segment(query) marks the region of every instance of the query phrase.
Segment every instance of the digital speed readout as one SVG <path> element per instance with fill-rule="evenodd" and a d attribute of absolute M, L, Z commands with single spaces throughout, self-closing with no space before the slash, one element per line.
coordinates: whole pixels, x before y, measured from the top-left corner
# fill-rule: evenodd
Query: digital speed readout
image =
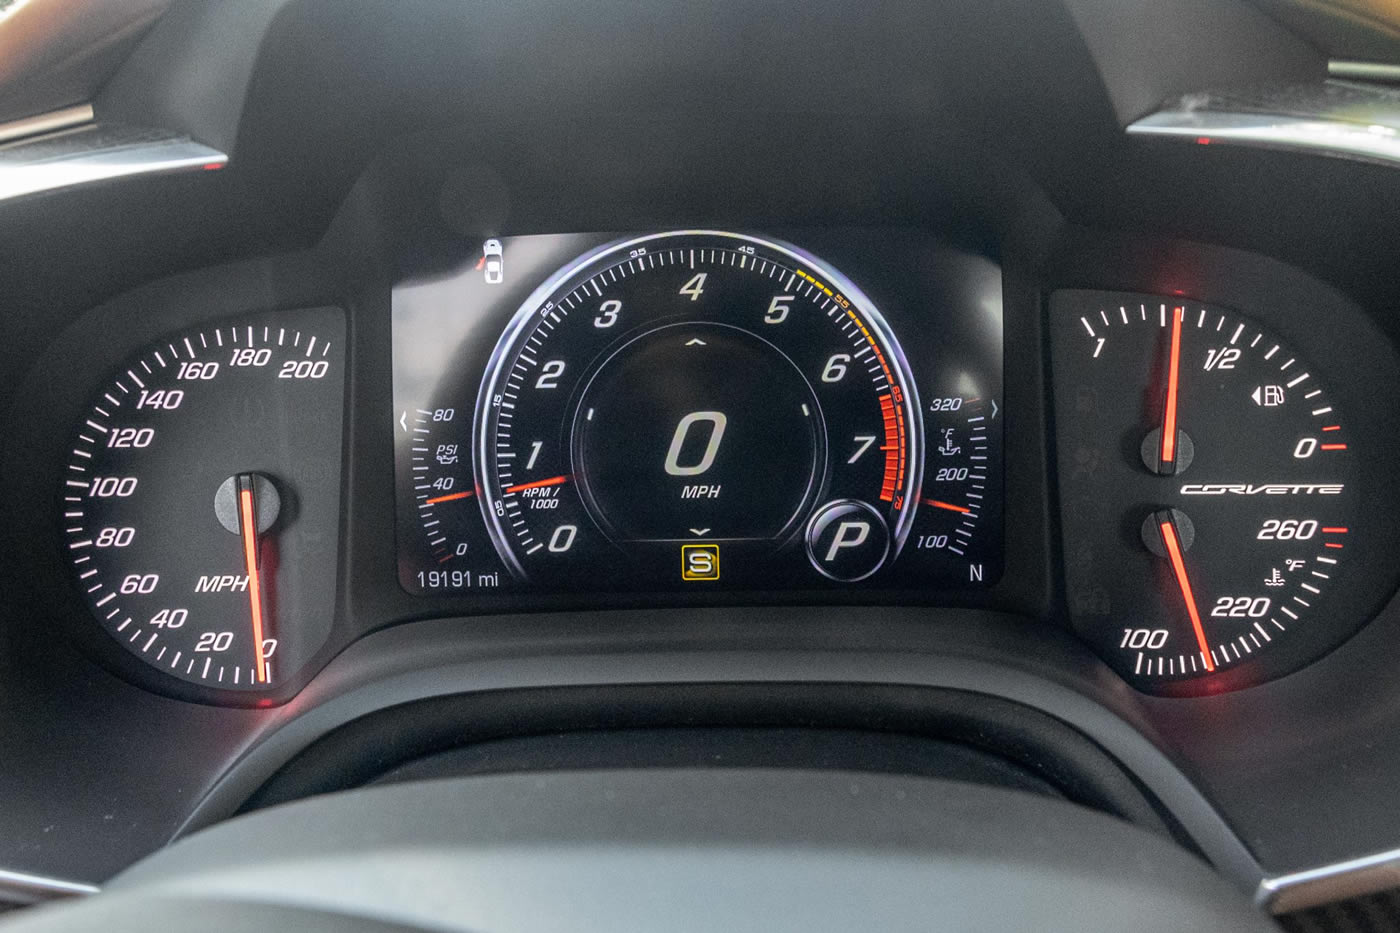
<path fill-rule="evenodd" d="M 471 594 L 510 586 L 562 592 L 986 585 L 1000 573 L 1000 275 L 990 263 L 974 266 L 997 319 L 975 321 L 980 343 L 959 359 L 947 323 L 970 313 L 901 296 L 903 335 L 863 289 L 817 257 L 779 240 L 717 231 L 680 231 L 611 240 L 531 237 L 489 242 L 477 261 L 444 278 L 406 284 L 395 291 L 396 398 L 398 403 L 401 582 L 413 593 Z M 417 343 L 446 322 L 459 341 L 431 345 L 437 359 L 429 372 Z"/>

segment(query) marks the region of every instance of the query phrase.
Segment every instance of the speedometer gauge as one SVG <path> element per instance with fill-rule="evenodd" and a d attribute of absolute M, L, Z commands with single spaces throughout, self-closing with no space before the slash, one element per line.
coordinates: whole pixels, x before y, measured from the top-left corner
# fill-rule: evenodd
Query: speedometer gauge
<path fill-rule="evenodd" d="M 1076 625 L 1123 675 L 1142 688 L 1165 692 L 1229 689 L 1285 673 L 1339 642 L 1358 622 L 1345 616 L 1355 594 L 1347 571 L 1368 536 L 1357 459 L 1363 442 L 1321 372 L 1299 351 L 1261 324 L 1232 311 L 1192 302 L 1137 295 L 1064 292 L 1053 301 L 1052 333 L 1068 600 Z"/>
<path fill-rule="evenodd" d="M 608 587 L 670 583 L 771 583 L 774 579 L 847 584 L 874 577 L 901 552 L 917 510 L 923 459 L 920 411 L 904 354 L 870 300 L 815 258 L 773 241 L 726 233 L 679 231 L 605 246 L 560 272 L 525 302 L 496 348 L 479 392 L 473 443 L 479 504 L 501 559 L 518 579 Z"/>
<path fill-rule="evenodd" d="M 213 689 L 266 692 L 286 682 L 326 640 L 334 607 L 344 375 L 344 319 L 337 309 L 315 309 L 255 316 L 176 334 L 132 356 L 103 384 L 76 430 L 61 490 L 64 549 L 83 597 L 105 631 L 134 658 L 171 677 Z"/>

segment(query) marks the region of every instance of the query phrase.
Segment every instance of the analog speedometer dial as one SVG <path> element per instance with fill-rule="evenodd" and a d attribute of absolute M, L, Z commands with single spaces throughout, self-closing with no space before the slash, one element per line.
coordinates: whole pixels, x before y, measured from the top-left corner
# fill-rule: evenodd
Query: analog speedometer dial
<path fill-rule="evenodd" d="M 101 387 L 75 433 L 62 487 L 63 546 L 81 594 L 103 629 L 130 655 L 168 677 L 216 690 L 267 693 L 285 685 L 326 639 L 334 612 L 344 371 L 344 317 L 338 309 L 322 308 L 253 316 L 174 334 L 128 359 Z"/>
<path fill-rule="evenodd" d="M 604 247 L 561 272 L 526 301 L 495 350 L 479 396 L 473 436 L 481 507 L 501 557 L 518 578 L 613 588 L 674 583 L 793 581 L 852 583 L 874 576 L 899 553 L 915 516 L 923 461 L 919 408 L 903 354 L 876 309 L 860 292 L 814 258 L 784 244 L 730 233 L 685 232 L 655 235 Z"/>

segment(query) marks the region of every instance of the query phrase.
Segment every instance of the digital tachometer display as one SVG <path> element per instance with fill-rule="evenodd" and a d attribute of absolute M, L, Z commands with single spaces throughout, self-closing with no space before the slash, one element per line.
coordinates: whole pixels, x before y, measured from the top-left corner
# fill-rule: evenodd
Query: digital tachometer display
<path fill-rule="evenodd" d="M 1000 570 L 1000 285 L 987 291 L 995 321 L 980 321 L 925 294 L 901 305 L 902 335 L 877 301 L 843 273 L 798 247 L 769 238 L 714 231 L 680 231 L 605 241 L 539 274 L 492 335 L 480 317 L 464 330 L 456 354 L 444 354 L 435 380 L 409 370 L 417 326 L 455 313 L 460 325 L 482 309 L 460 300 L 471 294 L 491 297 L 519 270 L 544 265 L 529 252 L 545 237 L 489 242 L 478 263 L 442 281 L 409 284 L 396 293 L 399 406 L 401 581 L 413 592 L 459 592 L 512 586 L 562 592 L 795 588 L 990 583 Z M 959 358 L 953 317 L 966 329 L 994 330 L 993 340 Z"/>

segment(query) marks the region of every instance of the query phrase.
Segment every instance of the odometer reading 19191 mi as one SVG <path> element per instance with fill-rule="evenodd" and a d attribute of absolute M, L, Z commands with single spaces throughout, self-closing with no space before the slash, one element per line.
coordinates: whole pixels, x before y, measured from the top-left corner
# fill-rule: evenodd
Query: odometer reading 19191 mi
<path fill-rule="evenodd" d="M 1358 535 L 1357 443 L 1321 372 L 1265 326 L 1227 309 L 1166 298 L 1065 291 L 1054 297 L 1052 322 L 1067 591 L 1074 622 L 1125 677 L 1145 688 L 1166 692 L 1230 689 L 1286 673 L 1332 645 L 1351 628 L 1330 616 Z"/>
<path fill-rule="evenodd" d="M 874 577 L 896 557 L 912 526 L 923 463 L 919 408 L 904 356 L 875 308 L 858 290 L 814 258 L 777 242 L 726 233 L 681 231 L 605 246 L 564 270 L 529 297 L 499 342 L 481 386 L 473 433 L 479 503 L 505 565 L 520 579 L 612 588 L 684 581 L 851 583 Z"/>

